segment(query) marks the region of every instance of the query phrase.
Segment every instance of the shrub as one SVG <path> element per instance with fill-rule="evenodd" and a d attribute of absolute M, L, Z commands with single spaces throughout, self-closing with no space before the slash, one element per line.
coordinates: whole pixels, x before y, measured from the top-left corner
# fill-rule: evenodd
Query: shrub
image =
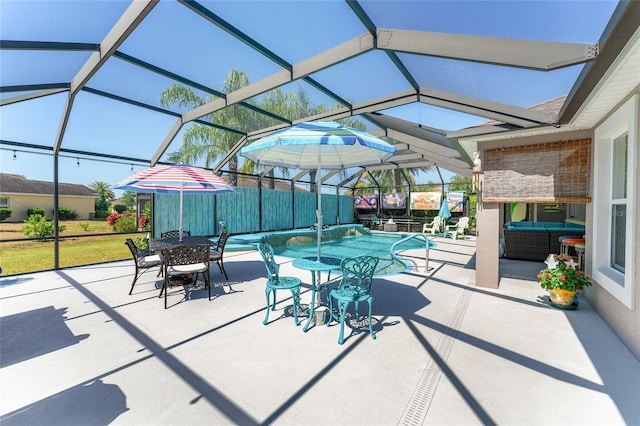
<path fill-rule="evenodd" d="M 120 214 L 124 213 L 127 209 L 128 208 L 124 205 L 114 205 L 113 208 L 118 214 Z"/>
<path fill-rule="evenodd" d="M 77 219 L 78 215 L 77 212 L 68 208 L 67 208 L 62 207 L 58 209 L 59 216 L 59 220 L 73 220 Z"/>
<path fill-rule="evenodd" d="M 147 231 L 151 229 L 151 223 L 152 219 L 151 212 L 151 205 L 150 201 L 147 201 L 144 206 L 143 208 L 142 215 L 145 216 L 146 220 L 147 220 L 145 226 L 144 225 L 144 230 L 148 230 Z"/>
<path fill-rule="evenodd" d="M 52 221 L 47 221 L 43 215 L 37 214 L 32 214 L 24 221 L 25 225 L 22 230 L 23 234 L 28 237 L 44 240 L 48 237 L 54 235 L 54 225 Z M 58 230 L 60 233 L 65 231 L 67 226 L 59 226 Z"/>
<path fill-rule="evenodd" d="M 96 212 L 99 211 L 108 211 L 109 209 L 109 202 L 105 199 L 96 199 L 95 202 L 95 208 Z"/>
<path fill-rule="evenodd" d="M 115 213 L 109 215 L 106 220 L 109 225 L 115 230 L 116 228 L 115 223 L 116 225 L 116 222 L 122 218 L 123 218 L 123 215 L 121 214 L 115 214 Z"/>
<path fill-rule="evenodd" d="M 7 219 L 11 216 L 12 212 L 12 209 L 8 208 L 0 208 L 0 221 L 3 221 Z"/>
<path fill-rule="evenodd" d="M 145 250 L 148 251 L 149 247 L 149 239 L 148 239 L 144 237 L 137 237 L 133 240 L 137 248 L 141 250 Z"/>
<path fill-rule="evenodd" d="M 143 214 L 142 213 L 139 217 L 138 222 L 138 227 L 142 229 L 147 230 L 148 221 L 147 217 Z"/>
<path fill-rule="evenodd" d="M 79 225 L 84 231 L 87 231 L 89 227 L 90 224 L 85 222 L 80 222 Z"/>
<path fill-rule="evenodd" d="M 119 232 L 133 232 L 137 231 L 137 226 L 135 218 L 131 216 L 123 216 L 115 221 L 115 230 Z"/>
<path fill-rule="evenodd" d="M 45 216 L 45 212 L 44 209 L 40 208 L 29 208 L 27 211 L 27 216 L 29 217 L 33 215 L 39 215 L 44 217 Z"/>
<path fill-rule="evenodd" d="M 105 211 L 96 211 L 95 214 L 95 218 L 98 219 L 107 219 L 110 214 L 109 212 Z"/>

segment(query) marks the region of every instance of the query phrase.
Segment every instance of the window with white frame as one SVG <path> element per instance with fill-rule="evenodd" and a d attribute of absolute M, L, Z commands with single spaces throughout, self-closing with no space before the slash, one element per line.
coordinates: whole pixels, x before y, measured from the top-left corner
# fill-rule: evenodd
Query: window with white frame
<path fill-rule="evenodd" d="M 9 198 L 7 197 L 0 197 L 0 208 L 8 208 L 10 207 L 9 202 Z"/>
<path fill-rule="evenodd" d="M 615 269 L 623 273 L 625 272 L 625 247 L 627 200 L 628 147 L 628 132 L 612 140 L 612 178 L 611 182 L 612 186 L 610 203 L 611 205 L 611 239 L 610 266 Z"/>
<path fill-rule="evenodd" d="M 592 259 L 592 274 L 595 281 L 632 310 L 634 306 L 633 261 L 636 249 L 633 243 L 635 232 L 635 223 L 632 214 L 637 187 L 636 177 L 638 126 L 637 116 L 639 95 L 635 95 L 616 111 L 601 125 L 595 131 L 594 159 L 593 234 Z"/>

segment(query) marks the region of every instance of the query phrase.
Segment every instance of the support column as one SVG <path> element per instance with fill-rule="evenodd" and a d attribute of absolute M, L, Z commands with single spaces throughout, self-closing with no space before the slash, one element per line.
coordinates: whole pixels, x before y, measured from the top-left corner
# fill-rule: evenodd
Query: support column
<path fill-rule="evenodd" d="M 499 242 L 500 220 L 500 208 L 498 203 L 481 203 L 481 196 L 479 196 L 477 212 L 477 221 L 476 225 L 477 231 L 476 254 L 476 286 L 490 288 L 498 288 L 499 280 Z"/>

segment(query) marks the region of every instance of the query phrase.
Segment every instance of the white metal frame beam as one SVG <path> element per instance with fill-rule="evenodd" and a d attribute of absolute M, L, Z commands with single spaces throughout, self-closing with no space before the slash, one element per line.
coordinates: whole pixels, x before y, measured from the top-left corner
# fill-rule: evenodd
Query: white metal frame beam
<path fill-rule="evenodd" d="M 53 149 L 55 155 L 59 152 L 65 133 L 71 111 L 76 95 L 113 54 L 117 49 L 144 19 L 160 0 L 141 0 L 132 2 L 127 9 L 108 33 L 100 44 L 100 49 L 92 54 L 72 80 L 70 84 L 69 93 L 66 100 Z"/>
<path fill-rule="evenodd" d="M 522 108 L 496 102 L 425 88 L 420 88 L 420 102 L 469 114 L 496 120 L 522 127 L 530 127 L 541 124 L 548 124 L 555 125 L 558 121 L 558 116 L 555 114 L 550 114 L 525 108 Z"/>
<path fill-rule="evenodd" d="M 598 45 L 542 41 L 443 33 L 390 29 L 379 28 L 377 32 L 377 48 L 387 50 L 492 64 L 546 71 L 583 63 L 594 59 L 598 53 Z"/>
<path fill-rule="evenodd" d="M 0 106 L 4 106 L 29 100 L 35 99 L 52 95 L 68 91 L 70 90 L 67 88 L 58 88 L 56 89 L 48 89 L 40 90 L 36 92 L 17 96 L 5 99 L 0 100 Z"/>
<path fill-rule="evenodd" d="M 157 163 L 183 124 L 248 99 L 289 83 L 296 80 L 374 49 L 374 40 L 371 34 L 366 33 L 293 66 L 291 71 L 283 70 L 228 94 L 226 99 L 217 99 L 184 113 L 178 121 L 179 126 L 174 126 L 150 161 L 152 165 Z"/>

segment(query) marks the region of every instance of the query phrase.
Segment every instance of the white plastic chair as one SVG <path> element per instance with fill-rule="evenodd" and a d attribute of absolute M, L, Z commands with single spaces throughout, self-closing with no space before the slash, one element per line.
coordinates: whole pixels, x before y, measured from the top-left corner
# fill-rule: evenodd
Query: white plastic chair
<path fill-rule="evenodd" d="M 442 220 L 443 219 L 439 216 L 435 216 L 432 221 L 431 223 L 424 223 L 422 233 L 428 233 L 433 235 L 437 234 L 441 232 Z"/>
<path fill-rule="evenodd" d="M 466 231 L 469 227 L 469 217 L 461 217 L 457 223 L 458 224 L 446 225 L 446 232 L 450 232 L 453 239 L 457 239 L 459 235 L 463 237 L 466 235 Z"/>

